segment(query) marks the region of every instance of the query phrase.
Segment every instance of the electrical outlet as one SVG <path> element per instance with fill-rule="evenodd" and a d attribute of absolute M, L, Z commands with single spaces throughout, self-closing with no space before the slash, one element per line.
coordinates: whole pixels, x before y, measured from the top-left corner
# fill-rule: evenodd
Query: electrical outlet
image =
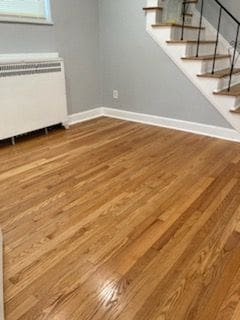
<path fill-rule="evenodd" d="M 113 90 L 113 99 L 118 99 L 119 98 L 119 94 L 118 90 Z"/>

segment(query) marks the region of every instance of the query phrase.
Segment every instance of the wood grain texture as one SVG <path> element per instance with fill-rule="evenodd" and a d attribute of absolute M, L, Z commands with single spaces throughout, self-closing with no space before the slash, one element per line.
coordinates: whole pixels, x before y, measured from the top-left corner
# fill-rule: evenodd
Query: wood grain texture
<path fill-rule="evenodd" d="M 235 84 L 237 85 L 233 85 L 230 90 L 229 92 L 228 89 L 224 89 L 224 90 L 218 92 L 214 92 L 214 94 L 219 95 L 234 96 L 240 96 L 240 84 Z"/>
<path fill-rule="evenodd" d="M 182 60 L 204 60 L 202 61 L 210 60 L 214 60 L 214 59 L 214 55 L 199 55 L 198 57 L 194 56 L 190 56 L 182 57 Z M 231 56 L 227 54 L 217 54 L 215 57 L 215 59 L 219 60 L 220 59 L 232 58 L 231 57 Z"/>
<path fill-rule="evenodd" d="M 197 75 L 198 77 L 207 78 L 212 78 L 223 79 L 221 78 L 229 77 L 231 73 L 231 68 L 227 68 L 220 70 L 213 72 L 215 73 L 209 72 L 203 74 L 199 74 Z M 232 74 L 239 74 L 240 72 L 240 68 L 235 68 L 234 70 L 233 68 Z"/>
<path fill-rule="evenodd" d="M 240 312 L 240 150 L 239 144 L 182 132 L 102 117 L 73 127 L 69 131 L 60 130 L 45 136 L 18 142 L 15 147 L 2 144 L 0 148 L 0 222 L 4 237 L 4 276 L 6 320 L 211 320 L 239 320 Z"/>

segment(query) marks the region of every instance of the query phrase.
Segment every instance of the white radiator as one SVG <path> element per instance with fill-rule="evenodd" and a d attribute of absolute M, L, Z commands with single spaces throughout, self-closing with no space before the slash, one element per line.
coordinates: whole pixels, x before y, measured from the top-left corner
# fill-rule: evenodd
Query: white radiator
<path fill-rule="evenodd" d="M 60 123 L 67 126 L 67 114 L 66 95 L 64 65 L 63 60 L 56 55 L 53 54 L 48 57 L 47 55 L 32 55 L 28 59 L 24 58 L 19 59 L 15 54 L 11 59 L 0 58 L 0 140 L 16 136 L 25 133 Z"/>

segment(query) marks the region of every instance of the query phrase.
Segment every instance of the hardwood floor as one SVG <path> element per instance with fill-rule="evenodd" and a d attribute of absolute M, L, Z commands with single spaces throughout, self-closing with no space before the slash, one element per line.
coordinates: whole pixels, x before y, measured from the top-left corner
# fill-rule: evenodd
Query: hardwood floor
<path fill-rule="evenodd" d="M 105 118 L 100 118 L 72 127 L 69 131 L 60 130 L 49 135 L 20 142 L 15 146 L 1 146 L 0 151 L 0 222 L 4 235 L 4 276 L 6 320 L 240 320 L 240 144 L 233 143 L 187 133 Z"/>

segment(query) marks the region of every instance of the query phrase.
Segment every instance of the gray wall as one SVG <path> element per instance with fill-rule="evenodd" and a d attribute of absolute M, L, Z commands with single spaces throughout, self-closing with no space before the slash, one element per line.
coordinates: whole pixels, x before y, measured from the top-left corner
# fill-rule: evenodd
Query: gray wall
<path fill-rule="evenodd" d="M 239 0 L 220 0 L 221 3 L 234 15 L 239 19 L 240 19 L 240 5 Z"/>
<path fill-rule="evenodd" d="M 99 32 L 98 9 L 98 0 L 51 0 L 54 26 L 44 26 L 20 24 L 8 24 L 0 23 L 0 32 L 1 36 L 0 47 L 0 53 L 47 52 L 53 52 L 58 51 L 65 61 L 67 80 L 68 105 L 69 113 L 73 113 L 83 111 L 90 107 L 95 107 L 101 105 L 101 94 L 99 78 Z"/>
<path fill-rule="evenodd" d="M 150 37 L 145 30 L 145 17 L 142 11 L 142 7 L 146 4 L 146 0 L 100 0 L 100 37 L 102 68 L 103 98 L 103 105 L 109 107 L 115 107 L 121 109 L 184 120 L 225 127 L 230 127 L 227 123 L 215 109 L 160 48 Z M 118 89 L 120 96 L 118 101 L 112 99 L 112 89 Z"/>

